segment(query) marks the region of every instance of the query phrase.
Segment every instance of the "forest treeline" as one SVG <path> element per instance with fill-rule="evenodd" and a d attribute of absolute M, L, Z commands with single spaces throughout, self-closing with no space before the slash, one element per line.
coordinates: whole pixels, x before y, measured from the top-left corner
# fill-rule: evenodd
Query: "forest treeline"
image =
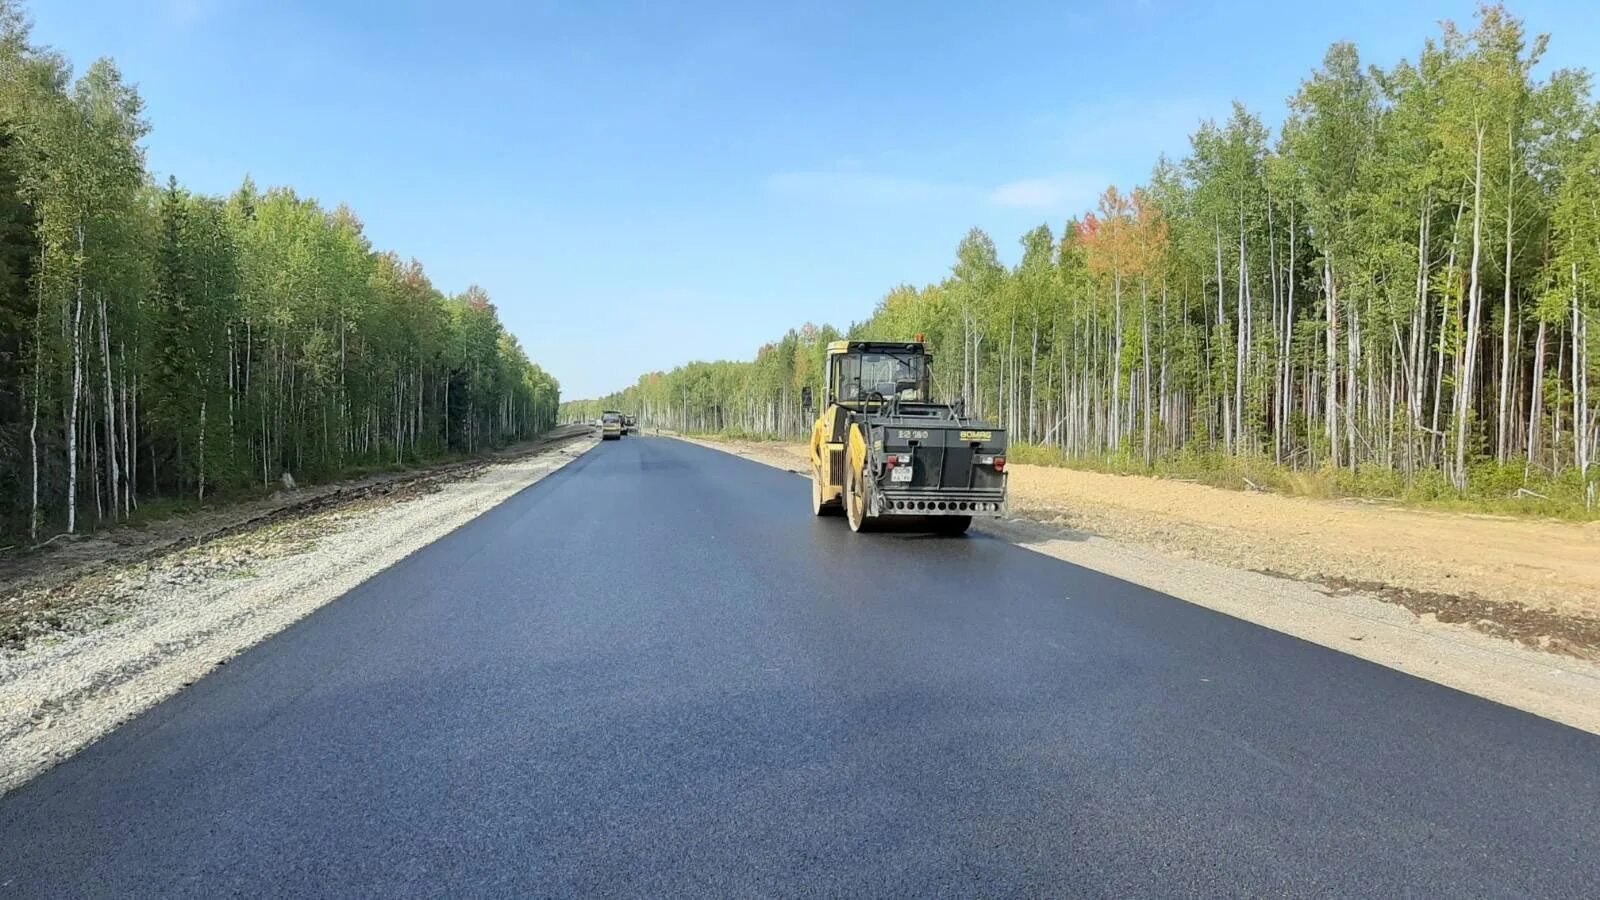
<path fill-rule="evenodd" d="M 1146 466 L 1184 456 L 1259 460 L 1304 470 L 1383 470 L 1403 482 L 1460 493 L 1476 482 L 1556 488 L 1594 507 L 1597 477 L 1596 316 L 1600 303 L 1600 117 L 1586 71 L 1535 73 L 1549 38 L 1532 36 L 1502 6 L 1485 6 L 1469 32 L 1446 22 L 1415 59 L 1384 69 L 1363 65 L 1353 44 L 1336 44 L 1293 96 L 1277 133 L 1239 104 L 1225 120 L 1199 124 L 1186 159 L 1159 159 L 1144 186 L 1106 190 L 1097 209 L 1067 222 L 1059 237 L 1043 224 L 1022 236 L 1020 263 L 1004 267 L 989 236 L 974 228 L 960 243 L 949 276 L 936 285 L 895 287 L 848 336 L 897 339 L 923 332 L 939 356 L 937 390 L 1011 429 L 1015 440 L 1050 446 L 1069 458 L 1125 458 Z M 808 326 L 760 349 L 754 362 L 697 363 L 643 377 L 625 392 L 567 409 L 574 418 L 601 406 L 625 409 L 668 427 L 798 436 L 809 427 L 798 407 L 801 386 L 820 386 L 821 345 L 837 332 Z"/>
<path fill-rule="evenodd" d="M 228 198 L 194 194 L 172 179 L 158 186 L 145 168 L 141 142 L 147 130 L 139 96 L 107 59 L 75 78 L 65 58 L 32 42 L 24 12 L 14 0 L 0 0 L 0 535 L 32 541 L 135 515 L 141 501 L 163 496 L 202 499 L 216 491 L 277 483 L 283 472 L 317 479 L 360 466 L 470 452 L 535 434 L 553 423 L 559 403 L 557 382 L 529 361 L 480 288 L 449 297 L 431 284 L 419 263 L 374 250 L 350 209 L 328 210 L 284 187 L 261 191 L 248 179 Z"/>

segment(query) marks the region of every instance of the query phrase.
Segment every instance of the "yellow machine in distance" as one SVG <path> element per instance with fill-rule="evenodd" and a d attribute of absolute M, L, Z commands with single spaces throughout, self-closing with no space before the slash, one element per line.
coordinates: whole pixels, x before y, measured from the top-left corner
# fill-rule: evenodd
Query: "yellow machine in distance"
<path fill-rule="evenodd" d="M 1000 517 L 1006 510 L 1005 430 L 966 417 L 961 406 L 934 402 L 931 393 L 931 357 L 920 337 L 910 342 L 835 341 L 826 346 L 825 397 L 811 434 L 812 504 L 815 515 L 845 514 L 853 531 L 860 531 L 886 518 L 922 519 L 932 531 L 950 534 L 965 533 L 974 516 Z M 802 406 L 809 412 L 814 405 L 809 387 L 802 391 Z"/>

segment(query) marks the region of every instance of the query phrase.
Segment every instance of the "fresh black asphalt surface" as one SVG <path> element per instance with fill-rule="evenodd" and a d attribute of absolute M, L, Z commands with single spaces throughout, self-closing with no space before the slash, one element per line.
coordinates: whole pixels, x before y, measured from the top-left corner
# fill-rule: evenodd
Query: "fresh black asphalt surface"
<path fill-rule="evenodd" d="M 842 520 L 811 518 L 807 482 L 795 475 L 670 439 L 630 437 L 595 450 L 256 648 L 0 802 L 0 896 L 925 896 L 1595 896 L 1600 893 L 1600 739 L 981 536 L 852 535 Z"/>

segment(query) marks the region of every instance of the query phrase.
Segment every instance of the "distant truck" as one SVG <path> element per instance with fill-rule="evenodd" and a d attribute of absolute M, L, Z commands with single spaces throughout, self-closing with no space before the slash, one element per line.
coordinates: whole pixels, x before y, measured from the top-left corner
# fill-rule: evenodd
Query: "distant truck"
<path fill-rule="evenodd" d="M 601 426 L 602 440 L 620 439 L 625 432 L 624 417 L 619 411 L 604 411 L 601 417 Z"/>
<path fill-rule="evenodd" d="M 623 417 L 623 428 L 625 433 L 639 434 L 637 420 L 635 416 L 625 414 Z"/>

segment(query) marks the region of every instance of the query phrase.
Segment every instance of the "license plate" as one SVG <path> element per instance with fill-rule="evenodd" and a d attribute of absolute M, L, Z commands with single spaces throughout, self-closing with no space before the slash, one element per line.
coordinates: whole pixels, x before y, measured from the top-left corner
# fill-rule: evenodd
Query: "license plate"
<path fill-rule="evenodd" d="M 913 469 L 909 467 L 898 467 L 890 470 L 890 481 L 896 483 L 908 483 L 912 481 L 913 475 Z"/>

